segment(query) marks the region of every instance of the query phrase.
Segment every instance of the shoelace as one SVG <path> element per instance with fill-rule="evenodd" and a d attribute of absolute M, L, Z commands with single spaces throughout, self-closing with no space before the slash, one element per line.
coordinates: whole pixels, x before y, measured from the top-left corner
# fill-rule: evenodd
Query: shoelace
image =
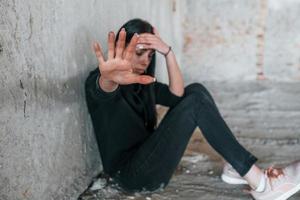
<path fill-rule="evenodd" d="M 275 168 L 272 166 L 270 167 L 265 170 L 265 174 L 268 178 L 269 183 L 271 187 L 271 190 L 273 190 L 273 181 L 277 179 L 278 178 L 280 177 L 278 176 L 283 176 L 285 175 L 282 169 L 280 168 Z M 252 191 L 248 189 L 244 189 L 246 190 L 242 190 L 246 193 L 250 194 L 251 192 Z"/>
<path fill-rule="evenodd" d="M 275 180 L 281 176 L 284 176 L 284 173 L 282 169 L 280 168 L 275 168 L 272 166 L 270 167 L 269 168 L 265 170 L 265 172 L 268 178 L 269 183 L 271 187 L 271 190 L 273 190 L 273 180 Z"/>

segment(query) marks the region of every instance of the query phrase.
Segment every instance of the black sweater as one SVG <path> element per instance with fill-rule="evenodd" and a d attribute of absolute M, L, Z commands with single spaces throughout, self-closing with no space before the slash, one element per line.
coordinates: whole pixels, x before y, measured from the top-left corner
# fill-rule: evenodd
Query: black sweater
<path fill-rule="evenodd" d="M 122 87 L 126 86 L 119 85 L 115 91 L 111 92 L 104 92 L 99 86 L 97 81 L 100 75 L 98 69 L 96 69 L 90 73 L 86 81 L 85 85 L 86 99 L 88 108 L 92 121 L 97 142 L 101 157 L 104 172 L 112 176 L 120 169 L 152 132 L 146 129 L 144 120 L 134 107 L 136 106 L 141 106 L 133 102 L 130 106 L 121 91 Z M 170 92 L 168 85 L 158 82 L 154 83 L 155 103 L 173 108 L 181 99 L 181 97 L 177 96 Z"/>

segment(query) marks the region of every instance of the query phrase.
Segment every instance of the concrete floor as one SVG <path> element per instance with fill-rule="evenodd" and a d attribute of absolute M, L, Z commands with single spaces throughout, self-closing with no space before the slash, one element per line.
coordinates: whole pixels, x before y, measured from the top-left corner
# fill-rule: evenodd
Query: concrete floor
<path fill-rule="evenodd" d="M 213 200 L 217 199 L 228 200 L 241 200 L 252 199 L 249 194 L 248 194 L 243 191 L 248 188 L 244 186 L 237 186 L 229 185 L 221 181 L 220 176 L 223 163 L 221 159 L 208 145 L 203 139 L 198 131 L 196 131 L 183 158 L 182 159 L 168 186 L 163 191 L 159 191 L 154 193 L 144 194 L 137 193 L 133 195 L 127 195 L 118 191 L 111 187 L 106 187 L 93 193 L 88 193 L 83 196 L 83 200 L 117 199 L 156 200 L 160 200 L 164 199 L 169 200 Z M 283 164 L 283 165 L 295 159 L 296 152 L 300 152 L 300 144 L 293 146 L 292 150 L 286 152 L 286 158 L 284 159 L 280 156 L 274 156 L 268 159 L 264 159 L 257 164 L 262 167 L 267 167 L 275 163 Z M 268 152 L 277 150 L 278 146 L 274 145 L 264 145 L 264 147 L 257 145 L 251 147 L 257 148 L 256 152 L 261 158 L 266 158 Z M 300 193 L 299 193 L 289 199 L 294 200 L 300 199 Z M 284 144 L 281 148 L 286 148 Z M 198 153 L 200 149 L 202 153 Z"/>

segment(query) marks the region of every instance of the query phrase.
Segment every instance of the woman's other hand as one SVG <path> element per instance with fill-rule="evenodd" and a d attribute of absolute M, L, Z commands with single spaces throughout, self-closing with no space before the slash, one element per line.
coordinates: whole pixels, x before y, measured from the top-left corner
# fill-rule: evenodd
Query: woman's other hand
<path fill-rule="evenodd" d="M 154 30 L 154 34 L 147 33 L 143 33 L 139 36 L 137 44 L 140 45 L 142 45 L 138 47 L 145 49 L 153 49 L 164 55 L 165 55 L 168 53 L 169 49 L 169 45 L 168 45 L 161 39 L 157 30 L 158 29 L 153 28 Z"/>
<path fill-rule="evenodd" d="M 139 48 L 149 49 L 153 49 L 164 55 L 166 59 L 166 62 L 169 80 L 169 88 L 172 93 L 178 96 L 183 96 L 184 92 L 184 81 L 174 53 L 171 50 L 170 46 L 169 46 L 161 39 L 157 30 L 157 29 L 153 28 L 154 30 L 153 29 L 154 34 L 146 33 L 140 34 L 138 41 Z"/>
<path fill-rule="evenodd" d="M 108 38 L 108 55 L 107 60 L 104 59 L 103 52 L 101 47 L 99 43 L 94 43 L 94 50 L 99 63 L 99 68 L 101 75 L 99 80 L 100 86 L 118 85 L 119 84 L 123 85 L 130 84 L 134 83 L 147 84 L 154 82 L 155 78 L 145 75 L 140 75 L 133 73 L 132 66 L 132 57 L 135 52 L 138 37 L 135 33 L 126 49 L 125 46 L 126 33 L 123 28 L 120 32 L 118 41 L 115 47 L 115 34 L 112 32 L 109 33 Z"/>

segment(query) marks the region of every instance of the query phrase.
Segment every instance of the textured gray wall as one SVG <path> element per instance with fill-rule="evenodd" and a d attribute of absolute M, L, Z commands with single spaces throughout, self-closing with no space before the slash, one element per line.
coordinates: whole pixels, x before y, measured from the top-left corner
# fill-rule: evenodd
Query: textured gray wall
<path fill-rule="evenodd" d="M 116 31 L 124 22 L 134 17 L 141 17 L 150 21 L 161 31 L 162 36 L 169 35 L 166 39 L 171 45 L 177 36 L 172 28 L 178 15 L 172 1 L 154 2 L 149 0 L 139 1 L 106 1 L 94 0 L 90 1 L 70 0 L 40 1 L 0 0 L 0 64 L 0 187 L 0 200 L 31 199 L 68 199 L 77 197 L 78 193 L 84 189 L 92 176 L 101 170 L 101 164 L 85 102 L 84 91 L 84 81 L 89 71 L 95 67 L 96 60 L 90 46 L 93 41 L 97 40 L 105 44 L 108 31 L 112 30 Z M 179 26 L 174 26 L 177 30 Z"/>
<path fill-rule="evenodd" d="M 248 0 L 243 1 L 233 0 L 166 0 L 162 1 L 144 0 L 111 1 L 107 0 L 96 0 L 88 1 L 70 0 L 40 1 L 0 0 L 0 159 L 0 199 L 75 199 L 80 191 L 84 189 L 92 176 L 101 170 L 101 164 L 84 98 L 84 81 L 89 71 L 95 67 L 96 60 L 90 46 L 95 39 L 105 44 L 107 31 L 115 30 L 126 21 L 134 17 L 141 17 L 148 20 L 160 30 L 161 35 L 174 49 L 180 62 L 186 83 L 205 80 L 215 96 L 226 118 L 237 135 L 241 137 L 258 138 L 283 138 L 287 136 L 297 141 L 292 144 L 299 144 L 300 104 L 298 103 L 299 95 L 300 56 L 299 19 L 300 2 L 296 0 Z M 158 79 L 166 82 L 167 78 L 163 58 L 158 57 Z M 263 72 L 268 80 L 264 82 L 256 81 L 257 72 Z"/>
<path fill-rule="evenodd" d="M 234 0 L 221 0 L 217 1 L 205 0 L 184 0 L 182 8 L 184 37 L 183 52 L 183 64 L 185 68 L 185 77 L 188 79 L 196 77 L 201 80 L 214 80 L 221 81 L 244 80 L 255 80 L 257 73 L 262 72 L 267 79 L 274 81 L 285 81 L 300 82 L 300 38 L 299 34 L 300 28 L 300 21 L 298 20 L 300 16 L 300 0 L 290 0 L 286 1 L 278 0 L 246 0 L 242 1 Z"/>

